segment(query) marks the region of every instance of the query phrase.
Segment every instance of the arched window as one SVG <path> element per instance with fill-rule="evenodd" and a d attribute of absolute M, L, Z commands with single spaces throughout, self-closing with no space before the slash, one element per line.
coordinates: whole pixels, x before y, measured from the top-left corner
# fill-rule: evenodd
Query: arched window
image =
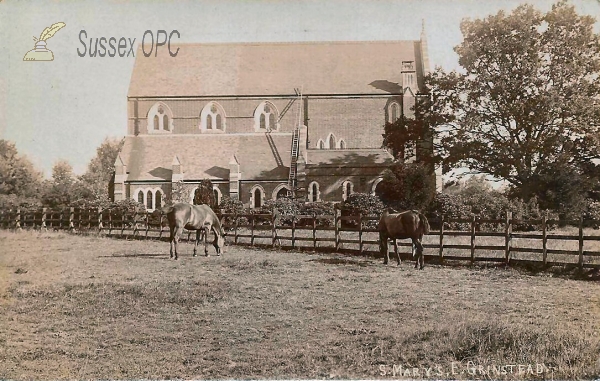
<path fill-rule="evenodd" d="M 205 105 L 201 112 L 200 117 L 200 125 L 199 127 L 202 132 L 224 132 L 226 128 L 226 117 L 225 112 L 222 106 L 216 102 L 210 102 Z"/>
<path fill-rule="evenodd" d="M 392 123 L 396 122 L 400 116 L 400 107 L 398 103 L 396 102 L 392 102 L 389 106 L 388 108 L 389 122 Z"/>
<path fill-rule="evenodd" d="M 255 131 L 263 131 L 265 132 L 273 130 L 278 130 L 279 126 L 277 120 L 279 114 L 275 106 L 271 102 L 265 101 L 259 105 L 255 111 L 254 117 L 255 121 Z"/>
<path fill-rule="evenodd" d="M 137 202 L 141 204 L 144 204 L 144 192 L 142 190 L 138 190 L 137 195 Z"/>
<path fill-rule="evenodd" d="M 254 208 L 260 208 L 262 205 L 262 197 L 261 193 L 259 189 L 256 189 L 254 192 Z"/>
<path fill-rule="evenodd" d="M 371 195 L 376 195 L 378 185 L 380 184 L 383 179 L 384 178 L 378 178 L 373 182 L 371 190 Z"/>
<path fill-rule="evenodd" d="M 219 205 L 221 202 L 222 195 L 220 190 L 217 185 L 213 185 L 213 191 L 215 199 L 216 205 Z"/>
<path fill-rule="evenodd" d="M 317 142 L 317 147 L 320 149 L 325 149 L 325 144 L 323 140 L 319 139 L 318 144 Z"/>
<path fill-rule="evenodd" d="M 338 149 L 346 149 L 346 144 L 344 140 L 342 139 L 340 139 L 338 143 L 339 145 Z"/>
<path fill-rule="evenodd" d="M 278 191 L 276 195 L 276 199 L 279 199 L 287 197 L 288 193 L 287 189 L 283 188 L 282 189 Z"/>
<path fill-rule="evenodd" d="M 255 185 L 250 191 L 250 207 L 253 208 L 259 208 L 264 205 L 265 192 L 263 188 L 259 185 Z"/>
<path fill-rule="evenodd" d="M 342 199 L 345 201 L 353 192 L 353 183 L 350 181 L 346 181 L 342 183 Z"/>
<path fill-rule="evenodd" d="M 291 189 L 290 188 L 287 184 L 280 184 L 273 190 L 272 195 L 272 200 L 276 200 L 278 199 L 287 197 Z"/>
<path fill-rule="evenodd" d="M 154 209 L 158 209 L 162 207 L 162 192 L 159 190 L 158 189 L 155 193 Z"/>
<path fill-rule="evenodd" d="M 148 125 L 146 130 L 150 133 L 157 133 L 172 132 L 173 128 L 173 115 L 170 109 L 164 102 L 158 102 L 152 106 L 148 112 L 147 119 Z"/>
<path fill-rule="evenodd" d="M 153 210 L 153 195 L 152 191 L 148 190 L 146 195 L 146 208 L 149 210 Z"/>
<path fill-rule="evenodd" d="M 320 197 L 319 184 L 316 182 L 311 182 L 313 183 L 309 184 L 308 191 L 308 198 L 309 202 L 316 202 L 320 201 Z"/>
<path fill-rule="evenodd" d="M 328 138 L 328 148 L 331 149 L 335 149 L 336 147 L 336 140 L 334 135 L 330 133 L 329 137 Z"/>

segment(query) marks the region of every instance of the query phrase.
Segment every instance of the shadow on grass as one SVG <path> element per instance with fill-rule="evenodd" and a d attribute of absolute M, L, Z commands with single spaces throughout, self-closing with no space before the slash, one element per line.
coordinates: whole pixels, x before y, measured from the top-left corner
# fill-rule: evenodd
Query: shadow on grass
<path fill-rule="evenodd" d="M 116 254 L 99 256 L 98 258 L 138 258 L 151 259 L 170 260 L 168 253 L 167 254 L 161 253 L 155 253 L 157 254 L 149 253 L 136 253 L 134 254 Z"/>
<path fill-rule="evenodd" d="M 324 264 L 341 265 L 352 265 L 362 267 L 374 266 L 376 264 L 364 261 L 356 261 L 348 259 L 340 258 L 318 258 L 316 259 L 311 259 L 310 262 L 316 262 Z"/>
<path fill-rule="evenodd" d="M 501 257 L 496 262 L 478 261 L 472 263 L 467 255 L 464 259 L 446 259 L 442 262 L 437 255 L 425 254 L 425 267 L 430 266 L 457 268 L 483 268 L 512 269 L 530 275 L 549 275 L 560 278 L 589 281 L 600 281 L 600 267 L 582 269 L 576 264 L 550 263 L 546 265 L 540 262 L 513 258 L 508 266 L 504 263 Z M 340 254 L 352 257 L 361 257 L 376 260 L 383 260 L 383 256 L 379 251 L 369 250 L 360 251 L 356 249 L 347 249 L 341 248 L 337 250 L 331 246 L 325 247 L 299 246 L 283 246 L 258 243 L 252 244 L 245 242 L 238 242 L 237 244 L 227 243 L 227 246 L 237 246 L 259 250 L 293 252 L 328 254 Z M 113 235 L 109 237 L 126 240 L 147 240 L 169 242 L 169 237 L 146 237 L 135 235 L 121 236 Z M 125 254 L 121 255 L 104 256 L 105 258 L 128 257 L 154 258 L 163 256 L 165 254 Z M 319 261 L 325 264 L 337 265 L 344 264 L 355 264 L 359 262 L 348 263 L 343 259 L 320 259 L 314 261 Z M 400 252 L 400 259 L 414 264 L 411 254 Z M 390 251 L 390 260 L 393 264 L 396 260 L 396 255 Z M 193 237 L 188 241 L 185 236 L 181 242 L 193 242 Z M 167 255 L 165 257 L 157 259 L 170 259 Z"/>

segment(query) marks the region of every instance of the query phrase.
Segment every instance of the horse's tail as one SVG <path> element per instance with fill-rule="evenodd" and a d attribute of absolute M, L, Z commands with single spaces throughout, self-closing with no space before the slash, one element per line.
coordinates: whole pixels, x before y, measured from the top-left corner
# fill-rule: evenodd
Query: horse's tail
<path fill-rule="evenodd" d="M 422 226 L 424 235 L 425 234 L 428 234 L 430 231 L 430 226 L 428 220 L 425 215 L 419 212 L 418 212 L 420 223 L 421 227 Z"/>

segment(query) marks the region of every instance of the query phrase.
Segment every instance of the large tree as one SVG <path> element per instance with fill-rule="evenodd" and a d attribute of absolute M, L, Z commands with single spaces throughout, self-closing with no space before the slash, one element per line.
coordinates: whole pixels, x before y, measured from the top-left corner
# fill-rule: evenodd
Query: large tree
<path fill-rule="evenodd" d="M 52 207 L 60 207 L 69 206 L 75 197 L 74 195 L 76 183 L 76 180 L 74 176 L 72 167 L 66 160 L 59 160 L 54 165 L 52 171 L 52 181 L 47 183 L 47 189 L 43 197 L 43 204 Z"/>
<path fill-rule="evenodd" d="M 442 143 L 448 148 L 447 166 L 465 165 L 475 172 L 486 173 L 509 182 L 517 195 L 525 199 L 545 192 L 549 185 L 543 180 L 553 180 L 549 174 L 554 172 L 582 174 L 583 168 L 589 168 L 593 159 L 600 157 L 598 139 L 600 119 L 600 38 L 593 32 L 594 18 L 577 14 L 572 6 L 560 1 L 546 15 L 527 5 L 518 6 L 511 14 L 499 13 L 481 20 L 464 20 L 460 26 L 465 40 L 455 49 L 465 73 L 459 76 L 453 93 L 461 95 L 453 98 L 456 119 Z"/>
<path fill-rule="evenodd" d="M 80 177 L 77 191 L 78 197 L 96 205 L 102 205 L 110 201 L 109 187 L 114 175 L 114 164 L 117 156 L 123 145 L 124 140 L 110 139 L 106 138 L 96 151 L 96 155 L 88 164 L 86 172 Z"/>
<path fill-rule="evenodd" d="M 35 196 L 39 189 L 41 181 L 41 173 L 35 170 L 31 162 L 27 159 L 19 155 L 17 150 L 14 144 L 6 140 L 0 139 L 0 194 L 10 195 L 9 194 L 28 197 Z"/>

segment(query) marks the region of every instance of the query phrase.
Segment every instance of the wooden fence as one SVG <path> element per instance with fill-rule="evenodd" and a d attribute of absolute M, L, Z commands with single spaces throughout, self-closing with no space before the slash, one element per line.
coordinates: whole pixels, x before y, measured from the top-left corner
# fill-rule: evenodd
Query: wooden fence
<path fill-rule="evenodd" d="M 591 223 L 581 218 L 575 221 L 548 220 L 545 216 L 539 220 L 516 220 L 509 211 L 503 219 L 449 219 L 444 216 L 428 219 L 434 229 L 423 239 L 426 250 L 425 256 L 430 259 L 435 258 L 441 263 L 447 260 L 457 260 L 475 262 L 499 262 L 508 264 L 518 262 L 533 262 L 548 266 L 557 265 L 572 265 L 581 268 L 600 268 L 600 234 L 584 234 L 584 227 Z M 335 215 L 296 215 L 292 216 L 263 214 L 221 214 L 220 219 L 228 232 L 227 241 L 236 244 L 288 247 L 294 249 L 306 248 L 364 253 L 379 253 L 379 239 L 376 227 L 379 216 L 341 216 L 337 210 Z M 93 232 L 113 237 L 151 239 L 168 239 L 169 233 L 165 216 L 156 213 L 74 208 L 55 210 L 45 208 L 36 210 L 18 210 L 0 211 L 0 229 L 46 229 L 65 230 L 77 233 Z M 549 227 L 567 224 L 577 227 L 577 234 L 555 234 Z M 514 226 L 538 226 L 538 231 L 528 232 L 514 231 Z M 573 243 L 571 248 L 550 248 L 552 242 Z M 182 238 L 189 241 L 195 237 L 191 231 L 185 231 Z M 399 247 L 411 247 L 410 242 L 397 242 Z M 448 229 L 459 224 L 467 229 Z M 410 253 L 402 253 L 406 258 Z M 517 245 L 514 241 L 525 243 Z"/>

